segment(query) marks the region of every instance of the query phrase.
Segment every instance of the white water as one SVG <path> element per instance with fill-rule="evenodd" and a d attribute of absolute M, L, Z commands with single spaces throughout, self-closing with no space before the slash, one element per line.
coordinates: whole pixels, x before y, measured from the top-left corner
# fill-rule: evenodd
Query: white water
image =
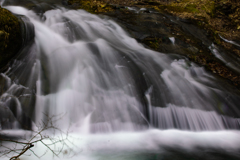
<path fill-rule="evenodd" d="M 70 132 L 68 145 L 60 155 L 59 159 L 140 159 L 147 159 L 148 154 L 158 155 L 157 159 L 164 159 L 164 155 L 179 153 L 194 155 L 198 157 L 205 153 L 207 158 L 212 159 L 212 153 L 229 155 L 239 158 L 240 144 L 240 132 L 232 129 L 239 129 L 239 119 L 234 117 L 240 115 L 237 103 L 240 99 L 238 95 L 233 94 L 210 74 L 206 73 L 204 69 L 194 64 L 190 64 L 177 56 L 158 53 L 147 49 L 128 36 L 122 28 L 112 21 L 107 19 L 103 19 L 82 10 L 74 11 L 61 8 L 48 11 L 44 14 L 45 22 L 33 12 L 20 7 L 9 6 L 5 7 L 15 13 L 27 16 L 35 27 L 35 42 L 30 51 L 30 55 L 35 55 L 34 63 L 31 67 L 27 66 L 24 70 L 31 70 L 26 81 L 25 89 L 31 88 L 32 83 L 36 83 L 36 100 L 34 114 L 34 126 L 47 121 L 46 114 L 50 117 L 55 116 L 62 117 L 53 124 L 64 131 Z M 8 81 L 9 89 L 2 95 L 0 99 L 15 98 L 21 113 L 21 105 L 12 88 L 18 88 L 22 86 L 15 81 Z M 34 148 L 35 154 L 42 155 L 47 150 L 49 151 L 40 159 L 54 159 L 52 153 L 44 146 L 37 144 Z M 24 160 L 38 158 L 30 152 L 20 158 Z M 63 143 L 58 143 L 50 147 L 59 148 Z M 8 104 L 8 100 L 4 100 L 2 104 Z M 20 128 L 16 123 L 13 128 Z M 10 73 L 4 73 L 5 78 Z M 167 130 L 153 129 L 154 127 Z M 182 130 L 171 130 L 175 128 Z M 230 116 L 221 116 L 225 114 Z"/>
<path fill-rule="evenodd" d="M 86 160 L 107 159 L 111 160 L 116 159 L 120 160 L 125 159 L 164 159 L 169 153 L 178 155 L 180 152 L 187 155 L 192 155 L 196 158 L 215 159 L 210 155 L 219 152 L 222 154 L 231 154 L 237 157 L 239 156 L 239 148 L 240 138 L 239 140 L 240 133 L 235 131 L 201 132 L 193 132 L 173 130 L 167 130 L 163 131 L 159 130 L 150 130 L 142 132 L 121 132 L 109 134 L 94 134 L 90 135 L 78 134 L 70 134 L 65 144 L 59 142 L 49 146 L 57 153 L 62 152 L 57 156 L 52 154 L 52 152 L 41 143 L 35 144 L 33 150 L 36 155 L 41 156 L 41 159 L 57 159 Z M 31 151 L 27 151 L 25 155 L 21 156 L 21 160 L 26 160 L 39 159 Z M 44 143 L 48 144 L 52 144 L 51 140 L 45 140 Z M 220 155 L 219 159 L 221 159 Z"/>

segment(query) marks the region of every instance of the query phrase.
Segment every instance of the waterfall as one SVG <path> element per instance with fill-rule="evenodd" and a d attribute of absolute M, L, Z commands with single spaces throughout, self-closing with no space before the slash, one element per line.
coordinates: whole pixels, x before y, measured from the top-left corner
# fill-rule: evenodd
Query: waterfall
<path fill-rule="evenodd" d="M 8 71 L 1 74 L 1 80 L 6 84 L 0 100 L 1 111 L 6 117 L 1 117 L 1 129 L 20 129 L 25 128 L 22 124 L 28 122 L 29 127 L 48 122 L 48 117 L 61 117 L 53 122 L 56 127 L 68 132 L 79 139 L 75 141 L 74 154 L 66 158 L 79 159 L 142 159 L 163 159 L 171 153 L 185 157 L 189 151 L 198 157 L 202 157 L 202 148 L 208 150 L 206 157 L 210 158 L 215 157 L 220 159 L 221 155 L 239 158 L 240 143 L 240 110 L 238 104 L 240 100 L 240 93 L 230 87 L 223 85 L 224 82 L 207 72 L 202 67 L 190 62 L 186 58 L 173 54 L 159 53 L 146 48 L 128 35 L 118 24 L 106 17 L 101 17 L 89 13 L 83 10 L 68 10 L 59 6 L 40 15 L 31 10 L 15 6 L 5 6 L 14 13 L 26 16 L 28 20 L 34 27 L 35 36 L 33 42 L 21 51 L 21 56 L 14 61 Z M 2 123 L 5 119 L 9 122 L 6 124 Z M 32 159 L 34 155 L 23 159 Z M 66 154 L 70 152 L 65 146 Z"/>

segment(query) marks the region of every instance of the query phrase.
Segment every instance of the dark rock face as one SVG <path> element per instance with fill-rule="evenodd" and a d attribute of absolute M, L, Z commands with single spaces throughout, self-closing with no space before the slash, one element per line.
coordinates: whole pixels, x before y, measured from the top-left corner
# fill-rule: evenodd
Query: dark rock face
<path fill-rule="evenodd" d="M 5 66 L 12 57 L 17 53 L 21 46 L 22 40 L 21 34 L 20 23 L 17 17 L 7 10 L 0 7 L 0 69 Z"/>
<path fill-rule="evenodd" d="M 127 30 L 130 35 L 141 43 L 150 48 L 157 51 L 164 53 L 174 53 L 179 55 L 183 55 L 192 61 L 197 63 L 203 66 L 207 69 L 215 74 L 228 80 L 232 84 L 239 87 L 240 83 L 240 73 L 232 68 L 239 68 L 238 64 L 239 64 L 237 56 L 233 54 L 231 54 L 220 45 L 216 44 L 212 36 L 208 31 L 203 29 L 195 24 L 195 22 L 189 19 L 184 19 L 169 15 L 170 14 L 160 13 L 155 11 L 151 9 L 146 9 L 134 8 L 132 7 L 131 9 L 117 10 L 114 12 L 105 14 L 111 17 Z M 228 63 L 232 63 L 234 67 L 229 66 Z M 219 59 L 219 56 L 224 57 L 223 60 Z"/>

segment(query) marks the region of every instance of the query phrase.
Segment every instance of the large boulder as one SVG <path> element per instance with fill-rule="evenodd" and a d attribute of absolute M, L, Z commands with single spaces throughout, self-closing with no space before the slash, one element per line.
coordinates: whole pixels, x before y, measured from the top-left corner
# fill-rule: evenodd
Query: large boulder
<path fill-rule="evenodd" d="M 16 16 L 15 16 L 9 11 L 5 9 L 0 6 L 0 69 L 4 67 L 9 61 L 17 53 L 21 46 L 22 40 L 20 25 L 20 22 Z"/>

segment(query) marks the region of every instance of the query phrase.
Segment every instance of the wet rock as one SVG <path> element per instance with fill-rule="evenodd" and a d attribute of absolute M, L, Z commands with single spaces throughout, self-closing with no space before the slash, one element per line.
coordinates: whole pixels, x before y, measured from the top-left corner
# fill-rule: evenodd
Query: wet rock
<path fill-rule="evenodd" d="M 0 103 L 0 130 L 3 129 L 7 129 L 14 128 L 14 123 L 16 120 L 10 109 L 4 104 Z"/>
<path fill-rule="evenodd" d="M 232 64 L 238 64 L 238 59 L 236 56 L 232 55 L 228 58 L 224 60 L 221 59 L 208 47 L 216 43 L 211 33 L 207 30 L 205 30 L 198 26 L 194 20 L 188 19 L 184 19 L 177 17 L 164 13 L 152 12 L 150 13 L 138 12 L 141 8 L 130 11 L 128 10 L 117 10 L 116 12 L 106 13 L 105 14 L 111 17 L 121 25 L 124 29 L 128 31 L 131 36 L 147 47 L 154 50 L 165 53 L 172 53 L 176 54 L 183 55 L 188 58 L 192 61 L 204 66 L 210 71 L 224 78 L 228 79 L 232 83 L 238 86 L 240 85 L 240 75 L 231 68 L 226 61 L 226 60 Z M 227 55 L 229 53 L 223 47 L 217 46 L 221 48 L 221 54 Z"/>
<path fill-rule="evenodd" d="M 187 48 L 195 54 L 198 53 L 199 49 L 198 51 L 198 48 L 191 46 L 192 47 Z"/>
<path fill-rule="evenodd" d="M 0 129 L 16 129 L 20 128 L 25 129 L 31 129 L 31 123 L 32 123 L 31 119 L 27 116 L 26 116 L 25 112 L 23 112 L 21 105 L 16 97 L 12 96 L 5 94 L 7 95 L 4 95 L 0 104 Z"/>
<path fill-rule="evenodd" d="M 10 81 L 12 81 L 5 76 L 1 74 L 0 75 L 0 85 L 1 83 L 0 88 L 0 96 L 7 91 L 10 86 Z"/>
<path fill-rule="evenodd" d="M 22 112 L 23 110 L 21 120 L 22 123 L 20 124 L 25 124 L 21 126 L 24 128 L 29 129 L 31 128 L 31 123 L 34 118 L 35 118 L 33 112 L 34 114 L 35 104 L 36 99 L 35 95 L 31 94 L 27 94 L 23 95 L 18 98 L 21 104 Z"/>

